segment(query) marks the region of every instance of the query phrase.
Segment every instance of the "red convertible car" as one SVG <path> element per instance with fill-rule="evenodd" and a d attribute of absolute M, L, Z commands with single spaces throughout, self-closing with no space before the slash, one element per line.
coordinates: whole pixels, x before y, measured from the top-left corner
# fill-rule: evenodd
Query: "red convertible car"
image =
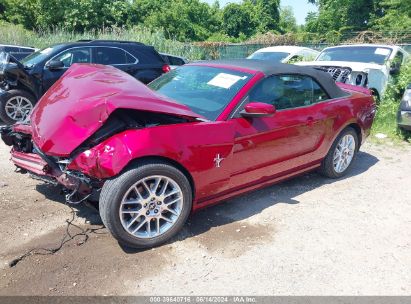
<path fill-rule="evenodd" d="M 99 208 L 103 222 L 118 241 L 129 246 L 139 248 L 156 246 L 168 240 L 182 228 L 191 212 L 226 199 L 314 169 L 319 169 L 326 177 L 335 178 L 343 176 L 350 169 L 359 148 L 369 133 L 375 115 L 375 104 L 369 92 L 362 88 L 336 83 L 328 74 L 306 67 L 271 63 L 255 60 L 236 60 L 192 63 L 168 73 L 146 86 L 127 74 L 112 67 L 95 65 L 75 65 L 43 96 L 31 115 L 31 122 L 1 129 L 2 140 L 12 147 L 11 159 L 19 171 L 49 183 L 62 185 L 67 193 L 66 198 L 69 203 L 79 203 L 95 192 L 100 192 Z"/>

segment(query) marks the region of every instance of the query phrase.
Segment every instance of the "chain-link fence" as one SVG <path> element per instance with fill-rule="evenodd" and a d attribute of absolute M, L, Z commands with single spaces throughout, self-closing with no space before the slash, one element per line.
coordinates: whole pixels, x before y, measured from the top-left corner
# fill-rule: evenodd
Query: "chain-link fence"
<path fill-rule="evenodd" d="M 189 46 L 195 49 L 195 53 L 202 59 L 233 59 L 244 58 L 261 48 L 278 45 L 296 45 L 311 48 L 320 51 L 326 47 L 344 44 L 369 43 L 386 44 L 394 44 L 402 46 L 407 52 L 411 53 L 411 31 L 381 32 L 376 32 L 366 31 L 364 32 L 349 32 L 342 34 L 337 33 L 334 35 L 340 35 L 335 42 L 326 42 L 315 36 L 307 36 L 303 37 L 304 42 L 298 42 L 301 37 L 272 35 L 266 36 L 261 38 L 262 42 L 238 44 L 222 43 L 200 43 L 193 45 Z"/>
<path fill-rule="evenodd" d="M 211 46 L 206 46 L 198 47 L 197 53 L 201 53 L 201 59 L 207 60 L 224 59 L 236 59 L 245 58 L 257 50 L 266 47 L 274 45 L 260 44 L 227 44 L 229 45 Z M 299 46 L 311 48 L 320 51 L 327 47 L 336 45 L 337 44 L 320 43 L 318 44 L 300 44 Z M 411 54 L 411 43 L 409 44 L 398 44 L 405 50 Z"/>

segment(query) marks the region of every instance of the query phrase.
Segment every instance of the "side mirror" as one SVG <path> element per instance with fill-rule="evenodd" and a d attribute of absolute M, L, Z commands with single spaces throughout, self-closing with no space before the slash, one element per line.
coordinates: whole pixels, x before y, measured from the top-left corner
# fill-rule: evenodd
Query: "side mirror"
<path fill-rule="evenodd" d="M 239 113 L 244 117 L 268 117 L 273 116 L 276 112 L 275 106 L 268 104 L 260 102 L 250 102 L 245 106 L 244 110 Z"/>
<path fill-rule="evenodd" d="M 60 69 L 64 68 L 64 63 L 62 61 L 58 60 L 53 60 L 49 62 L 48 63 L 46 66 L 49 70 L 60 70 Z"/>

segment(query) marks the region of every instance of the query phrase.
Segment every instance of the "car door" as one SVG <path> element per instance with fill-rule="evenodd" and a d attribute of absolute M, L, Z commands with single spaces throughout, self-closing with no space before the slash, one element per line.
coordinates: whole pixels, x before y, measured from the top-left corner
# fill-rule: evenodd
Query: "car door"
<path fill-rule="evenodd" d="M 92 50 L 93 53 L 92 62 L 97 64 L 110 65 L 115 67 L 132 75 L 135 71 L 135 66 L 138 62 L 138 59 L 136 58 L 128 52 L 121 48 L 104 46 L 105 47 L 94 47 Z"/>
<path fill-rule="evenodd" d="M 42 86 L 43 90 L 43 94 L 61 77 L 72 64 L 77 63 L 91 63 L 91 51 L 90 47 L 75 47 L 66 50 L 51 58 L 45 65 L 43 73 L 43 84 Z M 63 67 L 58 69 L 52 69 L 48 68 L 47 63 L 53 60 L 59 61 L 63 62 Z"/>
<path fill-rule="evenodd" d="M 278 111 L 273 117 L 246 118 L 234 113 L 235 127 L 235 135 L 233 153 L 233 170 L 230 183 L 232 187 L 241 187 L 255 183 L 262 182 L 275 176 L 280 176 L 290 171 L 307 166 L 320 157 L 316 153 L 322 142 L 325 135 L 327 126 L 326 122 L 327 118 L 313 109 L 313 103 L 329 98 L 325 93 L 314 98 L 314 86 L 319 87 L 311 77 L 299 75 L 275 75 L 267 78 L 260 82 L 249 94 L 245 102 L 263 102 L 273 104 Z"/>

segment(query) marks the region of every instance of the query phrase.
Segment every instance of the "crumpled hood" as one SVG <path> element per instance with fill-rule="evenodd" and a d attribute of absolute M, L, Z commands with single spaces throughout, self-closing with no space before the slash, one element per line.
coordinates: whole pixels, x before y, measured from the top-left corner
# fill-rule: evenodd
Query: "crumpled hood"
<path fill-rule="evenodd" d="M 347 67 L 352 69 L 352 71 L 361 72 L 365 72 L 372 69 L 375 70 L 380 70 L 385 66 L 376 64 L 368 63 L 357 62 L 337 61 L 311 61 L 309 62 L 300 62 L 296 63 L 297 65 L 306 66 L 324 66 L 329 67 L 327 66 L 333 67 L 337 66 L 338 67 Z"/>
<path fill-rule="evenodd" d="M 203 117 L 193 112 L 189 108 L 153 91 L 131 76 L 111 66 L 80 64 L 74 64 L 46 93 L 40 100 L 34 109 L 30 119 L 33 131 L 33 140 L 37 147 L 47 154 L 55 156 L 67 156 L 76 148 L 98 130 L 105 122 L 113 111 L 120 108 L 125 109 L 132 109 L 169 114 L 194 119 Z"/>

